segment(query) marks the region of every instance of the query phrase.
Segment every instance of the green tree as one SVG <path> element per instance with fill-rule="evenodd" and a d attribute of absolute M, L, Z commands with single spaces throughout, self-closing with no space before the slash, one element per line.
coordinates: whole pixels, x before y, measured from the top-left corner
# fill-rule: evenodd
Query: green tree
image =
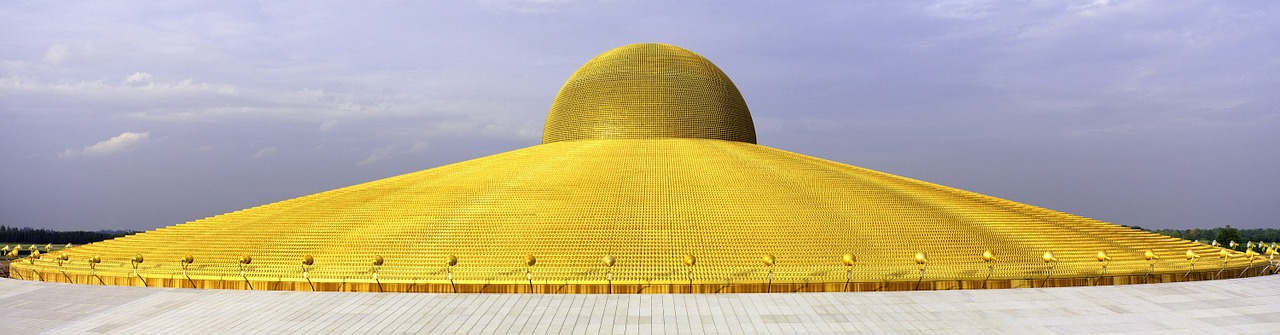
<path fill-rule="evenodd" d="M 1238 229 L 1232 228 L 1229 224 L 1224 227 L 1215 228 L 1216 235 L 1215 240 L 1223 247 L 1229 247 L 1229 242 L 1234 241 L 1238 243 L 1242 242 L 1243 237 Z"/>
<path fill-rule="evenodd" d="M 1183 237 L 1189 240 L 1194 241 L 1200 240 L 1202 237 L 1202 233 L 1201 229 L 1197 228 L 1193 228 L 1188 230 L 1186 234 L 1185 233 Z"/>

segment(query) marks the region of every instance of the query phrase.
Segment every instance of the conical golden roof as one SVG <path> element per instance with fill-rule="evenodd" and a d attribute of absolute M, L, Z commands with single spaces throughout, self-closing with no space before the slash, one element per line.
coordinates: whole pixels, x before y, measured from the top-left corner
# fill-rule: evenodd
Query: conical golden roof
<path fill-rule="evenodd" d="M 745 104 L 726 76 L 703 58 L 680 48 L 662 45 L 630 45 L 606 53 L 590 61 L 566 83 L 550 112 L 544 144 L 256 207 L 66 250 L 70 261 L 55 264 L 53 257 L 14 263 L 16 276 L 83 283 L 218 288 L 446 292 L 760 292 L 935 289 L 1113 284 L 1222 278 L 1248 274 L 1248 260 L 1219 248 L 1135 230 L 1105 222 L 754 144 L 754 131 Z M 1197 265 L 1179 256 L 1189 251 L 1206 257 Z M 1104 263 L 1096 256 L 1100 251 L 1110 256 Z M 85 262 L 98 255 L 102 263 Z M 55 266 L 66 272 L 53 276 Z"/>

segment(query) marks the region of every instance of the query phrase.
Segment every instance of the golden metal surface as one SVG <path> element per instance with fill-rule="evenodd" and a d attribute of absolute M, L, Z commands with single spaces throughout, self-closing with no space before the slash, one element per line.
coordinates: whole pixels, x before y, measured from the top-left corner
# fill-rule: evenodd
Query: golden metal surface
<path fill-rule="evenodd" d="M 754 126 L 746 104 L 736 86 L 719 68 L 703 57 L 679 47 L 663 44 L 632 44 L 610 50 L 590 60 L 573 74 L 563 86 L 552 104 L 544 130 L 543 143 L 592 139 L 631 139 L 686 138 L 714 139 L 755 143 L 756 137 Z"/>

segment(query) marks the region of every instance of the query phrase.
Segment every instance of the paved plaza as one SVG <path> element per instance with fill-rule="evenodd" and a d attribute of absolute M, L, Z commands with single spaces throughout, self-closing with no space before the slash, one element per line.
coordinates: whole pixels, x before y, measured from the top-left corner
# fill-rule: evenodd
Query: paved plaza
<path fill-rule="evenodd" d="M 79 285 L 0 279 L 0 334 L 156 333 L 328 333 L 361 334 L 426 333 L 673 334 L 810 333 L 967 334 L 1011 333 L 1022 334 L 1083 334 L 1106 333 L 1145 334 L 1274 334 L 1280 331 L 1280 276 L 1264 276 L 1243 279 L 1125 286 L 946 291 L 837 293 L 596 295 L 576 294 L 424 294 L 205 290 Z"/>

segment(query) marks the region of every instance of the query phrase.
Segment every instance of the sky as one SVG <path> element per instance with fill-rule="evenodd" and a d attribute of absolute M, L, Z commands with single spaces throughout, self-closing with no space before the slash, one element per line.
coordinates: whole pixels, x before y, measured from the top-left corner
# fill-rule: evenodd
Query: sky
<path fill-rule="evenodd" d="M 1147 228 L 1280 228 L 1280 5 L 1278 1 L 883 1 L 879 2 L 703 1 L 491 1 L 253 2 L 0 2 L 0 181 L 0 225 L 61 230 L 153 229 L 255 206 L 540 144 L 546 113 L 559 88 L 577 68 L 599 53 L 630 43 L 657 42 L 678 45 L 710 59 L 736 83 L 751 108 L 760 144 L 1111 222 Z"/>

